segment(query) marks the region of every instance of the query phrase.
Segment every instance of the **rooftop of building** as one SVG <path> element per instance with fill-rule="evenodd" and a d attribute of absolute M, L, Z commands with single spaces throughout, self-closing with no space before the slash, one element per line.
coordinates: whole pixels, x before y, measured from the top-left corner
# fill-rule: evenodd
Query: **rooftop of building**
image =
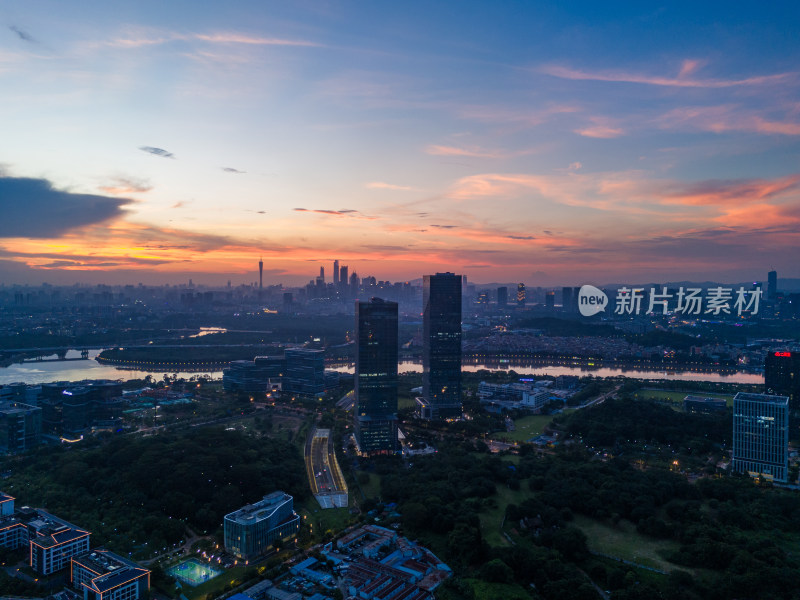
<path fill-rule="evenodd" d="M 65 526 L 57 526 L 59 527 L 42 529 L 38 530 L 39 536 L 31 540 L 31 544 L 44 548 L 49 548 L 61 545 L 91 535 L 88 531 L 73 528 Z"/>
<path fill-rule="evenodd" d="M 741 401 L 751 401 L 774 404 L 782 406 L 787 405 L 788 407 L 789 400 L 789 396 L 784 396 L 765 394 L 738 392 L 734 398 L 734 402 Z"/>
<path fill-rule="evenodd" d="M 267 495 L 260 501 L 246 506 L 225 516 L 225 520 L 229 520 L 244 525 L 250 525 L 269 518 L 284 504 L 293 500 L 292 496 L 282 491 L 277 491 Z"/>
<path fill-rule="evenodd" d="M 102 575 L 106 573 L 111 573 L 121 569 L 128 568 L 138 569 L 140 566 L 132 561 L 101 548 L 99 548 L 74 557 L 72 560 L 98 575 Z"/>

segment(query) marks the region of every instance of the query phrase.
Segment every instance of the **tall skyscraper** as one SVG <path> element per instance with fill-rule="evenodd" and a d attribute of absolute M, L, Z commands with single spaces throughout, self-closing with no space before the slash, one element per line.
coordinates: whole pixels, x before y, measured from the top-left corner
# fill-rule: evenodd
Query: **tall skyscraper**
<path fill-rule="evenodd" d="M 775 301 L 777 294 L 777 273 L 774 269 L 768 272 L 767 295 L 767 299 L 770 301 Z"/>
<path fill-rule="evenodd" d="M 263 259 L 260 258 L 259 263 L 259 289 L 263 289 Z"/>
<path fill-rule="evenodd" d="M 786 482 L 788 474 L 789 404 L 789 397 L 739 392 L 734 398 L 733 419 L 733 469 L 738 472 L 748 473 L 752 476 L 760 475 L 771 480 Z"/>
<path fill-rule="evenodd" d="M 574 312 L 575 309 L 573 305 L 573 292 L 571 287 L 562 287 L 562 308 L 563 312 Z"/>
<path fill-rule="evenodd" d="M 506 308 L 508 301 L 508 287 L 497 287 L 497 302 L 498 308 Z"/>
<path fill-rule="evenodd" d="M 462 413 L 461 390 L 461 340 L 462 276 L 450 273 L 438 273 L 434 275 L 425 275 L 423 282 L 423 396 L 420 403 L 420 412 L 423 417 L 433 419 L 459 418 Z"/>
<path fill-rule="evenodd" d="M 784 351 L 769 351 L 765 358 L 765 389 L 768 394 L 775 394 L 789 397 L 790 410 L 795 411 L 800 410 L 800 352 Z"/>
<path fill-rule="evenodd" d="M 517 306 L 524 307 L 526 303 L 526 289 L 524 283 L 519 283 L 517 289 Z"/>
<path fill-rule="evenodd" d="M 319 279 L 324 285 L 325 282 L 325 275 L 324 266 L 320 266 Z"/>
<path fill-rule="evenodd" d="M 349 268 L 346 265 L 341 267 L 340 272 L 340 277 L 339 282 L 340 291 L 346 295 L 349 278 L 348 273 Z"/>
<path fill-rule="evenodd" d="M 339 274 L 340 270 L 339 265 L 339 261 L 335 259 L 333 266 L 333 284 L 334 286 L 338 286 L 339 280 Z"/>
<path fill-rule="evenodd" d="M 545 298 L 545 305 L 546 309 L 550 310 L 554 310 L 555 304 L 555 291 L 547 291 Z"/>
<path fill-rule="evenodd" d="M 355 330 L 357 345 L 355 373 L 355 387 L 356 407 L 354 424 L 359 450 L 366 454 L 390 454 L 396 452 L 398 447 L 397 430 L 398 387 L 398 304 L 373 297 L 370 301 L 355 301 Z"/>
<path fill-rule="evenodd" d="M 350 292 L 353 297 L 357 297 L 359 292 L 359 287 L 360 281 L 357 273 L 353 271 L 353 273 L 350 277 Z"/>

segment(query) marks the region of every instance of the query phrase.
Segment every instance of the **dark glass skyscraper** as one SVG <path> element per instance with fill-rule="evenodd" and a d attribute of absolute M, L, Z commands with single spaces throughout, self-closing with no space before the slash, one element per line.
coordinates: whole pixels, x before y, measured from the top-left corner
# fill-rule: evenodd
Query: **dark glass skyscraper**
<path fill-rule="evenodd" d="M 788 395 L 790 408 L 793 412 L 800 411 L 800 352 L 784 351 L 769 351 L 765 358 L 765 388 L 768 394 Z"/>
<path fill-rule="evenodd" d="M 357 346 L 355 377 L 356 416 L 354 425 L 360 452 L 367 454 L 393 453 L 397 451 L 398 365 L 398 304 L 373 297 L 369 302 L 355 301 L 355 327 Z"/>
<path fill-rule="evenodd" d="M 423 394 L 420 410 L 423 417 L 434 419 L 459 418 L 462 413 L 461 388 L 461 338 L 462 276 L 449 273 L 423 276 Z"/>
<path fill-rule="evenodd" d="M 733 418 L 733 467 L 735 471 L 764 476 L 768 479 L 783 482 L 787 482 L 788 470 L 789 412 L 789 399 L 785 396 L 745 393 L 740 392 L 734 397 Z"/>
<path fill-rule="evenodd" d="M 508 287 L 497 287 L 497 302 L 498 308 L 506 308 L 508 301 Z"/>

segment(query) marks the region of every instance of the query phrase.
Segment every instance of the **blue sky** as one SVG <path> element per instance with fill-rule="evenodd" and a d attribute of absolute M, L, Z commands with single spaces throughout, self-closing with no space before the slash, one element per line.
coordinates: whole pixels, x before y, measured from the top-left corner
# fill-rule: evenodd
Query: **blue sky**
<path fill-rule="evenodd" d="M 466 273 L 474 281 L 524 281 L 532 285 L 716 279 L 733 282 L 761 278 L 773 267 L 784 277 L 800 277 L 796 261 L 800 223 L 800 65 L 797 4 L 647 3 L 532 3 L 232 2 L 224 5 L 198 2 L 8 2 L 0 10 L 0 127 L 0 202 L 8 212 L 0 231 L 0 282 L 170 281 L 187 276 L 210 283 L 251 281 L 260 255 L 270 282 L 304 282 L 336 257 L 362 275 L 404 280 L 442 269 Z"/>

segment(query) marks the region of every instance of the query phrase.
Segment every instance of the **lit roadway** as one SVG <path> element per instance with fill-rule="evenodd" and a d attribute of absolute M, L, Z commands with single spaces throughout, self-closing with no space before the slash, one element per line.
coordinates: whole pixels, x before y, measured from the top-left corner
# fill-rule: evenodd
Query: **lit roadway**
<path fill-rule="evenodd" d="M 342 475 L 333 456 L 329 442 L 329 430 L 321 429 L 314 431 L 305 445 L 305 458 L 310 487 L 313 494 L 337 492 L 346 492 L 347 488 Z"/>

